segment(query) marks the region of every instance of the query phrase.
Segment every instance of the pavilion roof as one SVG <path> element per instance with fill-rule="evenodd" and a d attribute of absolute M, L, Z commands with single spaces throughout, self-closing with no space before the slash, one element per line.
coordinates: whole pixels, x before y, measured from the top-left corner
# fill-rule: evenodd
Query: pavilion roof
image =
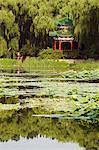
<path fill-rule="evenodd" d="M 55 25 L 58 27 L 56 31 L 51 31 L 49 32 L 49 36 L 54 37 L 73 37 L 74 36 L 73 29 L 73 25 L 72 20 L 65 18 L 59 18 L 61 19 L 56 19 L 55 21 Z"/>
<path fill-rule="evenodd" d="M 73 30 L 65 30 L 67 31 L 61 30 L 57 30 L 59 31 L 51 31 L 49 32 L 49 36 L 54 37 L 73 37 L 74 35 Z"/>
<path fill-rule="evenodd" d="M 65 18 L 58 18 L 60 19 L 56 19 L 55 22 L 56 25 L 62 25 L 73 26 L 73 23 L 71 19 Z"/>

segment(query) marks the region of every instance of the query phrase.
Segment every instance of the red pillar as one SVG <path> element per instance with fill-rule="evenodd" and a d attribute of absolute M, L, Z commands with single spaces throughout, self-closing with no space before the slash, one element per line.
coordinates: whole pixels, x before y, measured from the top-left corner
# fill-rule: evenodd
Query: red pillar
<path fill-rule="evenodd" d="M 62 43 L 59 39 L 59 51 L 62 52 L 62 48 L 61 45 Z"/>
<path fill-rule="evenodd" d="M 71 52 L 73 49 L 73 41 L 69 42 L 71 43 Z"/>
<path fill-rule="evenodd" d="M 56 50 L 56 40 L 54 40 L 54 46 L 53 49 L 55 53 Z"/>

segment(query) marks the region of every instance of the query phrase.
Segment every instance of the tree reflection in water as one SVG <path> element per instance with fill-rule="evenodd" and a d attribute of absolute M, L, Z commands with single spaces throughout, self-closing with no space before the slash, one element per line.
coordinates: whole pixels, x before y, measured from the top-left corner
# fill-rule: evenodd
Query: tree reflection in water
<path fill-rule="evenodd" d="M 34 117 L 31 115 L 38 113 L 38 109 L 32 109 L 26 108 L 28 109 L 22 109 L 18 111 L 12 110 L 7 111 L 5 110 L 0 112 L 0 141 L 2 142 L 12 140 L 18 141 L 20 138 L 21 137 L 29 139 L 33 139 L 38 136 L 45 137 L 58 140 L 60 142 L 64 142 L 62 143 L 69 142 L 74 142 L 79 143 L 80 146 L 86 148 L 86 150 L 98 150 L 99 146 L 99 123 L 98 121 L 94 121 L 88 120 L 90 121 L 82 120 L 69 120 L 54 118 Z M 39 109 L 39 113 L 43 111 Z"/>

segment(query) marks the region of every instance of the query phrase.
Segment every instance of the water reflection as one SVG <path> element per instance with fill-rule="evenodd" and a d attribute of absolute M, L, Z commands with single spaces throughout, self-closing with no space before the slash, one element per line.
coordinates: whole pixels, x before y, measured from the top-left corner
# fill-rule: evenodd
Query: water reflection
<path fill-rule="evenodd" d="M 85 150 L 85 148 L 80 148 L 79 144 L 71 142 L 64 143 L 60 143 L 56 140 L 52 140 L 49 138 L 40 137 L 36 138 L 32 139 L 34 140 L 29 139 L 29 140 L 21 138 L 21 140 L 17 142 L 14 141 L 10 141 L 6 143 L 0 143 L 0 149 L 5 150 L 14 150 L 12 149 L 19 150 L 34 150 L 32 149 L 37 150 Z"/>
<path fill-rule="evenodd" d="M 58 142 L 60 147 L 63 146 L 63 149 L 67 149 L 66 146 L 73 146 L 75 149 L 75 144 L 72 144 L 68 145 L 67 141 L 68 142 L 78 143 L 81 146 L 79 147 L 83 147 L 87 150 L 98 150 L 99 146 L 99 122 L 86 121 L 74 120 L 55 119 L 40 117 L 33 117 L 32 115 L 37 113 L 39 111 L 40 114 L 42 110 L 38 109 L 22 109 L 24 110 L 14 111 L 15 110 L 8 111 L 4 111 L 0 112 L 0 141 L 3 142 L 7 142 L 7 144 L 4 143 L 3 146 L 1 142 L 0 147 L 3 147 L 4 144 L 5 149 L 3 150 L 6 150 L 6 146 L 11 146 L 12 148 L 14 143 L 17 147 L 17 145 L 18 143 L 25 147 L 26 142 L 27 143 L 31 143 L 29 148 L 30 150 L 33 143 L 33 142 L 37 142 L 35 143 L 41 142 L 42 146 L 43 144 L 45 145 L 48 143 L 47 142 L 52 144 L 48 147 L 53 146 L 54 143 L 57 147 L 58 146 Z M 11 141 L 19 141 L 16 143 Z M 25 138 L 23 141 L 22 138 Z M 50 140 L 49 142 L 47 141 Z M 69 149 L 72 150 L 74 149 Z M 61 141 L 61 145 L 60 143 Z"/>

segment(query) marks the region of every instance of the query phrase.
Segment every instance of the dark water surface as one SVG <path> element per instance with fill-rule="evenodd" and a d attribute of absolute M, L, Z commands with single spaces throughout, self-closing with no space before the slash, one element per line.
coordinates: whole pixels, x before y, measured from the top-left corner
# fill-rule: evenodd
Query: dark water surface
<path fill-rule="evenodd" d="M 99 121 L 95 119 L 94 120 L 90 119 L 89 120 L 81 119 L 68 119 L 60 117 L 47 117 L 51 113 L 48 109 L 50 107 L 51 99 L 53 102 L 53 98 L 61 99 L 66 98 L 67 94 L 70 90 L 76 86 L 79 89 L 77 94 L 82 97 L 82 93 L 87 95 L 94 96 L 98 91 L 99 87 L 99 83 L 83 83 L 73 82 L 69 81 L 69 82 L 65 81 L 59 74 L 47 74 L 47 75 L 38 72 L 28 73 L 23 72 L 21 73 L 1 72 L 0 75 L 0 150 L 14 150 L 12 149 L 19 150 L 99 150 Z M 44 106 L 35 104 L 34 101 L 38 100 L 39 97 L 46 101 L 44 104 Z M 64 106 L 58 105 L 51 108 L 54 110 L 54 107 L 59 108 L 58 114 L 64 114 Z M 31 99 L 34 99 L 31 107 Z M 47 102 L 48 99 L 49 98 L 50 103 Z"/>

